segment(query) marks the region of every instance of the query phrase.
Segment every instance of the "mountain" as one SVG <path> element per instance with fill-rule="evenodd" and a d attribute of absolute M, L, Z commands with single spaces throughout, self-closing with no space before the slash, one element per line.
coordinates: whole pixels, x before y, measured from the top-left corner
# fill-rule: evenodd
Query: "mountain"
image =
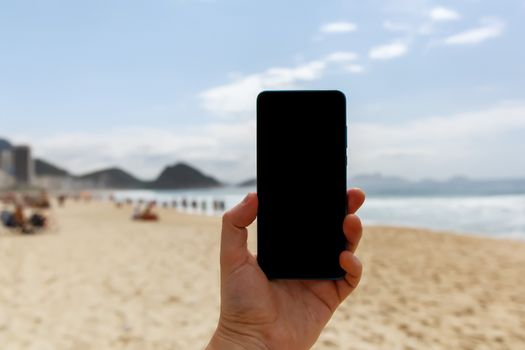
<path fill-rule="evenodd" d="M 197 188 L 221 186 L 220 182 L 214 178 L 205 175 L 198 170 L 184 163 L 179 163 L 172 166 L 166 167 L 161 173 L 157 179 L 153 181 L 143 181 L 137 178 L 125 171 L 119 168 L 113 168 L 105 169 L 76 177 L 76 179 L 95 187 L 111 188 L 118 189 L 142 188 L 159 189 L 170 189 Z"/>
<path fill-rule="evenodd" d="M 157 189 L 169 189 L 192 188 L 198 188 L 215 187 L 223 185 L 216 179 L 206 175 L 194 168 L 184 163 L 178 163 L 174 165 L 166 167 L 161 173 L 156 180 L 152 181 L 149 185 L 150 188 Z"/>
<path fill-rule="evenodd" d="M 67 171 L 52 164 L 44 160 L 37 158 L 36 158 L 34 163 L 35 167 L 35 175 L 38 176 L 50 176 L 67 177 L 71 175 L 67 172 Z"/>
<path fill-rule="evenodd" d="M 369 175 L 359 175 L 351 178 L 349 182 L 349 186 L 363 188 L 368 194 L 389 195 L 491 195 L 518 194 L 525 193 L 525 179 L 496 179 L 476 180 L 463 177 L 457 177 L 440 181 L 428 179 L 417 181 L 411 181 L 400 177 L 390 176 L 384 176 L 380 174 L 373 174 Z"/>
<path fill-rule="evenodd" d="M 11 143 L 5 139 L 0 138 L 0 151 L 8 149 L 11 149 L 12 147 Z"/>
<path fill-rule="evenodd" d="M 123 170 L 119 168 L 110 168 L 97 171 L 80 176 L 75 179 L 92 184 L 92 186 L 98 187 L 119 189 L 130 188 L 144 188 L 148 185 L 145 182 L 138 179 L 132 175 Z"/>
<path fill-rule="evenodd" d="M 237 183 L 237 187 L 252 187 L 257 185 L 257 179 L 255 178 L 251 179 L 249 179 L 242 182 L 238 184 Z"/>
<path fill-rule="evenodd" d="M 353 187 L 359 187 L 365 190 L 369 194 L 387 194 L 391 195 L 400 194 L 409 194 L 414 191 L 414 185 L 409 181 L 403 178 L 395 176 L 386 176 L 379 174 L 366 174 L 364 175 L 357 175 L 350 178 L 349 185 Z"/>

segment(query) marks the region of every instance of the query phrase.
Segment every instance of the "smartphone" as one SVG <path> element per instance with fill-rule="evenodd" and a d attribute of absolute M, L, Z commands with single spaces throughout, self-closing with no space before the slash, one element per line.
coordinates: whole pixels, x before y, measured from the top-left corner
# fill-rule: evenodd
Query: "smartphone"
<path fill-rule="evenodd" d="M 341 91 L 264 91 L 259 94 L 257 100 L 257 190 L 259 202 L 257 224 L 257 255 L 258 263 L 269 279 L 342 279 L 345 273 L 339 263 L 340 253 L 346 249 L 347 242 L 342 229 L 343 221 L 347 211 L 346 188 L 347 179 L 346 172 L 346 97 Z"/>

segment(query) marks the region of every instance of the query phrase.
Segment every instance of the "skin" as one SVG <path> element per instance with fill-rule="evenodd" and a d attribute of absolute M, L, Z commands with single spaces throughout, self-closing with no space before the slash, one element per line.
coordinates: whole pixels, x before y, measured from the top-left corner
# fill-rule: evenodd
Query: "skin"
<path fill-rule="evenodd" d="M 221 265 L 221 309 L 219 322 L 216 330 L 206 349 L 211 350 L 243 350 L 276 349 L 299 350 L 310 349 L 341 302 L 353 292 L 359 283 L 362 272 L 362 265 L 354 254 L 362 234 L 362 225 L 355 213 L 365 200 L 364 192 L 359 189 L 350 189 L 348 193 L 348 214 L 342 224 L 349 248 L 340 254 L 340 265 L 347 272 L 344 279 L 335 281 L 317 280 L 268 280 L 258 265 L 256 258 L 247 248 L 247 227 L 256 219 L 258 202 L 256 193 L 251 193 L 238 205 L 223 215 L 220 261 Z"/>

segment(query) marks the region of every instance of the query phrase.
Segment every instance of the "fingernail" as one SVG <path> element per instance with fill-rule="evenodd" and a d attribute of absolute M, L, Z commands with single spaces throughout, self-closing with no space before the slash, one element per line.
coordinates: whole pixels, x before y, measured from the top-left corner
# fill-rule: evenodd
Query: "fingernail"
<path fill-rule="evenodd" d="M 248 193 L 244 198 L 241 203 L 244 204 L 248 202 L 250 195 L 250 193 Z"/>

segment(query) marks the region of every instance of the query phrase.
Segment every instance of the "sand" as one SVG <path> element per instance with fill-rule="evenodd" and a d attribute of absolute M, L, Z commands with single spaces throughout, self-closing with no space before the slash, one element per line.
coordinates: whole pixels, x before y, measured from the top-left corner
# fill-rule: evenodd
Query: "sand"
<path fill-rule="evenodd" d="M 55 208 L 52 213 L 60 226 L 52 232 L 33 236 L 22 236 L 4 232 L 0 233 L 0 349 L 74 350 L 93 349 L 202 349 L 216 326 L 219 307 L 218 249 L 220 218 L 176 213 L 168 209 L 159 209 L 162 221 L 158 223 L 138 223 L 130 221 L 131 207 L 118 209 L 106 203 L 68 203 L 65 208 Z M 359 288 L 338 310 L 313 349 L 525 349 L 525 243 L 436 233 L 417 229 L 366 226 L 359 253 L 365 267 L 363 280 Z M 254 247 L 255 237 L 252 233 L 249 244 Z"/>

